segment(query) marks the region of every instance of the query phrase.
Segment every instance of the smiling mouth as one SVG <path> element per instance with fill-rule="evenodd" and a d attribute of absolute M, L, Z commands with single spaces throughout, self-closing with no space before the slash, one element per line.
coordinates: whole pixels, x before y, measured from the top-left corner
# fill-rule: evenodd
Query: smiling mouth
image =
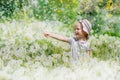
<path fill-rule="evenodd" d="M 79 33 L 75 33 L 75 35 L 79 35 Z"/>

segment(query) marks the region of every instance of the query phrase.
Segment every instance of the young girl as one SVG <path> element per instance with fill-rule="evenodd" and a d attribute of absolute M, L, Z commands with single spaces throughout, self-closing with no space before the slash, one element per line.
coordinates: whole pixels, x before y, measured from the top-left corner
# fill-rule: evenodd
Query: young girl
<path fill-rule="evenodd" d="M 55 34 L 47 32 L 46 32 L 43 34 L 47 37 L 51 37 L 55 39 L 63 41 L 69 43 L 71 46 L 71 55 L 74 60 L 77 60 L 83 57 L 84 56 L 92 56 L 89 42 L 86 40 L 88 40 L 91 28 L 91 26 L 90 22 L 86 19 L 79 21 L 74 24 L 74 33 L 75 37 L 71 38 L 69 38 Z"/>

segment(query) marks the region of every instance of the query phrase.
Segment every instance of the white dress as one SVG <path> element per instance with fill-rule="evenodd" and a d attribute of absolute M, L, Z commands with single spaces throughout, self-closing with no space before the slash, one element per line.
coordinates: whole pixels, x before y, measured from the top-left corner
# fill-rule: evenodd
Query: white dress
<path fill-rule="evenodd" d="M 72 59 L 77 60 L 81 59 L 83 57 L 88 57 L 89 56 L 88 53 L 85 53 L 89 50 L 91 50 L 90 47 L 90 45 L 88 41 L 79 41 L 75 38 L 70 38 L 69 41 L 69 43 L 71 47 L 71 53 Z"/>

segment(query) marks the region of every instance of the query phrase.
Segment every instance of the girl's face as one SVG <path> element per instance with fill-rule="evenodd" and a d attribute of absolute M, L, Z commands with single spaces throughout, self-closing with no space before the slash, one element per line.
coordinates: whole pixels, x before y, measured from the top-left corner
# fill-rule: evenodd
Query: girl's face
<path fill-rule="evenodd" d="M 74 33 L 77 39 L 81 39 L 84 38 L 83 30 L 82 27 L 81 22 L 80 24 L 79 22 L 75 24 L 74 29 Z"/>

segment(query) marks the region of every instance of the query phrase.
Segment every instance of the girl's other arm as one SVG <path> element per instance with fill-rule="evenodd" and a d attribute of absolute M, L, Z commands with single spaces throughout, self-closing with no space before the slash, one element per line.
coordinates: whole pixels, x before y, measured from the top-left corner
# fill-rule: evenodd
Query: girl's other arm
<path fill-rule="evenodd" d="M 61 36 L 62 35 L 52 34 L 54 33 L 45 32 L 44 35 L 46 37 L 50 37 L 61 41 L 68 42 L 69 40 L 69 38 Z"/>
<path fill-rule="evenodd" d="M 92 57 L 92 53 L 91 50 L 88 50 L 87 53 L 88 53 L 90 57 Z"/>

